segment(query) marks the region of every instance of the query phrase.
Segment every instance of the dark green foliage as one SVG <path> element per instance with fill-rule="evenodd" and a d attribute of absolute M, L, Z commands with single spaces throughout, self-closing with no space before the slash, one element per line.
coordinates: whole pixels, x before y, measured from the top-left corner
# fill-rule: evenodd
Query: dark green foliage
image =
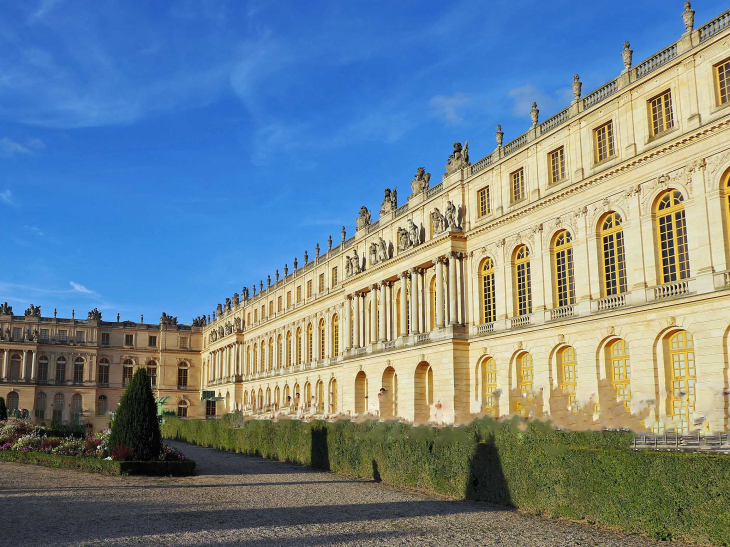
<path fill-rule="evenodd" d="M 0 421 L 4 421 L 7 420 L 7 409 L 5 401 L 3 397 L 0 397 Z"/>
<path fill-rule="evenodd" d="M 0 461 L 8 461 L 40 465 L 48 467 L 73 469 L 81 471 L 115 475 L 181 476 L 194 475 L 195 462 L 191 460 L 170 461 L 126 462 L 71 456 L 56 455 L 36 452 L 27 452 L 7 450 L 0 450 Z"/>
<path fill-rule="evenodd" d="M 141 461 L 148 461 L 158 459 L 161 451 L 161 437 L 157 415 L 157 408 L 146 370 L 142 367 L 137 370 L 128 385 L 122 397 L 114 419 L 109 440 L 109 452 L 118 447 L 127 447 L 133 450 L 134 460 Z"/>
<path fill-rule="evenodd" d="M 687 539 L 696 542 L 730 546 L 730 457 L 704 454 L 632 451 L 633 434 L 622 432 L 560 432 L 546 424 L 515 419 L 498 423 L 485 417 L 466 426 L 436 428 L 389 422 L 305 422 L 290 420 L 275 423 L 264 420 L 243 421 L 231 414 L 222 420 L 203 421 L 169 418 L 163 428 L 164 436 L 201 445 L 316 467 L 365 479 L 381 480 L 387 484 L 416 488 L 435 493 L 508 505 L 539 515 L 586 520 L 660 538 Z"/>

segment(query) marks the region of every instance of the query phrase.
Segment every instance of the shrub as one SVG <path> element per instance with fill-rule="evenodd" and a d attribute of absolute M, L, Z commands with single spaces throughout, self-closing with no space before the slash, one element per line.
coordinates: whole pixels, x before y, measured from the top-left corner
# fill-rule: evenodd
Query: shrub
<path fill-rule="evenodd" d="M 132 448 L 123 446 L 117 446 L 112 448 L 111 458 L 115 461 L 130 461 L 134 459 L 134 452 Z"/>
<path fill-rule="evenodd" d="M 157 414 L 157 408 L 151 388 L 149 378 L 144 368 L 139 368 L 128 385 L 122 397 L 114 419 L 109 440 L 109 446 L 113 452 L 116 447 L 125 447 L 131 449 L 135 459 L 142 461 L 148 461 L 159 458 L 162 444 Z"/>
<path fill-rule="evenodd" d="M 6 405 L 4 397 L 0 397 L 0 421 L 4 421 L 8 418 Z"/>

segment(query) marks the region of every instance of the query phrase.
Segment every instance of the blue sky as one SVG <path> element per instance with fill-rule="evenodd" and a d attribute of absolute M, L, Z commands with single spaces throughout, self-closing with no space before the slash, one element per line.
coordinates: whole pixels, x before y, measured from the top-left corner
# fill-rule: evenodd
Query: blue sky
<path fill-rule="evenodd" d="M 676 40 L 682 34 L 682 1 L 374 1 L 301 1 L 185 0 L 154 2 L 59 0 L 6 0 L 0 4 L 0 297 L 20 313 L 31 303 L 43 305 L 43 313 L 82 317 L 95 306 L 111 321 L 119 311 L 123 319 L 155 321 L 163 310 L 183 320 L 214 310 L 216 304 L 291 263 L 332 235 L 337 243 L 343 223 L 350 237 L 361 204 L 378 211 L 385 186 L 406 190 L 418 165 L 440 177 L 453 142 L 469 139 L 472 162 L 494 150 L 496 124 L 502 124 L 506 142 L 528 130 L 530 102 L 537 101 L 542 121 L 569 104 L 573 73 L 580 73 L 585 95 L 620 73 L 623 40 L 631 41 L 635 64 Z M 725 10 L 726 1 L 694 1 L 697 27 Z"/>

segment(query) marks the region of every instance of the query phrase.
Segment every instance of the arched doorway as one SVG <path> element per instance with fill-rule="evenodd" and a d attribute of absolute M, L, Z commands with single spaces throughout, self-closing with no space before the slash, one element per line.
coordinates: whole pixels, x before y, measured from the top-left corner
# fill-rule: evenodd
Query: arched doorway
<path fill-rule="evenodd" d="M 324 384 L 320 379 L 316 385 L 316 397 L 317 413 L 324 413 L 325 402 L 324 393 Z"/>
<path fill-rule="evenodd" d="M 394 368 L 390 366 L 384 370 L 382 381 L 382 388 L 386 392 L 380 391 L 379 396 L 379 405 L 381 418 L 390 418 L 397 417 L 398 413 L 398 382 L 397 375 Z"/>
<path fill-rule="evenodd" d="M 433 387 L 433 370 L 429 363 L 423 361 L 417 366 L 415 374 L 414 391 L 414 420 L 418 423 L 429 422 L 431 413 L 430 409 L 434 402 Z"/>
<path fill-rule="evenodd" d="M 364 414 L 367 410 L 367 377 L 364 371 L 359 371 L 355 379 L 355 414 Z"/>
<path fill-rule="evenodd" d="M 334 414 L 338 413 L 337 396 L 338 398 L 337 386 L 337 382 L 335 378 L 332 378 L 329 383 L 329 405 L 328 409 L 329 413 Z"/>

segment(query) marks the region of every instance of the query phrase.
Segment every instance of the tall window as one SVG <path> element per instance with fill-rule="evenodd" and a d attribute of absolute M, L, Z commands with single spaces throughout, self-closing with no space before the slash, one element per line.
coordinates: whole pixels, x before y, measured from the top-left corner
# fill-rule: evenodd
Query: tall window
<path fill-rule="evenodd" d="M 555 236 L 553 249 L 554 259 L 555 288 L 558 307 L 571 305 L 575 303 L 575 286 L 573 256 L 572 243 L 572 235 L 566 230 L 562 230 Z"/>
<path fill-rule="evenodd" d="M 300 365 L 302 361 L 302 335 L 301 328 L 298 328 L 296 332 L 296 365 Z"/>
<path fill-rule="evenodd" d="M 266 364 L 265 353 L 265 341 L 262 340 L 260 346 L 260 357 L 261 369 L 262 371 L 267 370 Z"/>
<path fill-rule="evenodd" d="M 82 406 L 82 399 L 81 395 L 77 393 L 72 396 L 71 403 L 70 413 L 71 419 L 71 424 L 79 424 L 81 420 Z"/>
<path fill-rule="evenodd" d="M 108 405 L 107 399 L 106 395 L 103 394 L 98 397 L 97 402 L 97 407 L 96 411 L 97 415 L 102 416 L 107 413 Z"/>
<path fill-rule="evenodd" d="M 273 316 L 274 312 L 274 304 L 273 300 L 269 302 L 269 316 Z"/>
<path fill-rule="evenodd" d="M 325 284 L 325 275 L 326 274 L 323 273 L 319 274 L 319 285 L 318 292 L 322 294 L 325 290 L 326 285 Z"/>
<path fill-rule="evenodd" d="M 336 357 L 339 353 L 339 319 L 337 313 L 333 317 L 333 324 L 332 333 L 333 341 L 332 339 L 333 355 Z"/>
<path fill-rule="evenodd" d="M 65 403 L 64 395 L 62 393 L 58 393 L 54 396 L 53 415 L 53 421 L 61 422 L 62 420 Z"/>
<path fill-rule="evenodd" d="M 631 376 L 629 349 L 628 343 L 623 340 L 617 340 L 608 347 L 608 355 L 610 362 L 610 369 L 611 381 L 615 391 L 617 399 L 628 410 L 630 406 L 631 396 L 630 382 Z"/>
<path fill-rule="evenodd" d="M 110 363 L 107 358 L 103 358 L 99 360 L 98 371 L 98 383 L 101 385 L 109 385 L 109 375 Z"/>
<path fill-rule="evenodd" d="M 650 113 L 652 123 L 651 128 L 651 135 L 654 136 L 670 129 L 674 126 L 672 106 L 671 92 L 668 90 L 648 101 L 648 106 Z"/>
<path fill-rule="evenodd" d="M 612 122 L 608 122 L 594 130 L 594 142 L 595 162 L 598 163 L 611 157 L 615 154 Z"/>
<path fill-rule="evenodd" d="M 307 327 L 307 362 L 310 363 L 313 361 L 313 326 L 310 322 Z"/>
<path fill-rule="evenodd" d="M 325 358 L 326 342 L 326 327 L 324 319 L 321 319 L 319 323 L 319 359 L 321 360 Z"/>
<path fill-rule="evenodd" d="M 515 251 L 514 267 L 515 275 L 516 302 L 516 314 L 520 316 L 532 313 L 531 291 L 531 277 L 530 270 L 529 251 L 525 245 L 521 245 Z"/>
<path fill-rule="evenodd" d="M 524 169 L 520 169 L 510 174 L 511 200 L 513 202 L 517 202 L 521 200 L 525 197 L 524 176 Z"/>
<path fill-rule="evenodd" d="M 667 390 L 671 393 L 669 400 L 669 414 L 679 420 L 678 428 L 683 432 L 688 432 L 695 405 L 696 389 L 696 380 L 695 361 L 692 335 L 686 331 L 680 331 L 670 337 L 668 344 L 669 368 L 668 378 L 671 383 Z"/>
<path fill-rule="evenodd" d="M 49 358 L 46 356 L 40 356 L 38 363 L 38 382 L 46 382 L 48 378 L 48 372 Z"/>
<path fill-rule="evenodd" d="M 291 291 L 287 291 L 286 296 L 286 304 L 287 308 L 291 307 Z"/>
<path fill-rule="evenodd" d="M 301 302 L 302 296 L 301 286 L 297 286 L 296 289 L 296 302 L 299 303 Z"/>
<path fill-rule="evenodd" d="M 11 356 L 10 365 L 10 380 L 20 380 L 21 376 L 22 360 L 19 354 L 15 354 Z M 64 359 L 64 372 L 65 370 L 65 357 Z"/>
<path fill-rule="evenodd" d="M 282 335 L 278 335 L 277 340 L 277 364 L 278 368 L 282 368 L 283 364 L 283 348 Z"/>
<path fill-rule="evenodd" d="M 490 213 L 490 205 L 489 186 L 486 186 L 477 192 L 478 217 L 483 217 Z"/>
<path fill-rule="evenodd" d="M 36 402 L 35 413 L 35 417 L 40 419 L 44 419 L 45 415 L 46 403 L 46 393 L 40 392 L 37 396 Z"/>
<path fill-rule="evenodd" d="M 64 383 L 66 379 L 66 366 L 67 362 L 66 358 L 62 356 L 56 360 L 56 383 Z"/>
<path fill-rule="evenodd" d="M 312 294 L 313 294 L 312 289 L 312 280 L 308 280 L 307 283 L 307 298 L 311 298 Z"/>
<path fill-rule="evenodd" d="M 274 341 L 272 336 L 270 339 L 269 337 L 268 349 L 269 353 L 268 354 L 268 366 L 269 370 L 273 370 L 273 365 L 274 345 Z"/>
<path fill-rule="evenodd" d="M 278 296 L 277 299 L 277 308 L 278 312 L 281 312 L 282 310 L 282 296 Z"/>
<path fill-rule="evenodd" d="M 74 362 L 74 372 L 73 383 L 83 383 L 84 379 L 84 359 L 81 357 L 77 357 Z"/>
<path fill-rule="evenodd" d="M 659 197 L 656 210 L 661 257 L 662 275 L 662 284 L 688 278 L 690 273 L 685 215 L 682 194 L 676 190 L 669 190 Z"/>
<path fill-rule="evenodd" d="M 606 296 L 623 293 L 627 291 L 623 228 L 621 216 L 615 212 L 609 212 L 600 223 L 599 235 L 602 243 L 604 292 Z"/>
<path fill-rule="evenodd" d="M 530 353 L 524 352 L 517 357 L 516 364 L 517 388 L 521 396 L 516 399 L 513 409 L 516 413 L 526 416 L 528 412 L 524 405 L 526 403 L 531 403 L 533 396 L 533 386 L 534 370 L 532 357 Z"/>
<path fill-rule="evenodd" d="M 338 280 L 338 269 L 336 266 L 332 268 L 331 286 L 333 287 L 337 284 Z"/>
<path fill-rule="evenodd" d="M 494 263 L 492 259 L 488 257 L 483 260 L 480 270 L 482 305 L 482 323 L 493 323 L 496 319 L 495 288 Z"/>
<path fill-rule="evenodd" d="M 7 411 L 15 411 L 19 409 L 19 394 L 15 391 L 8 393 L 7 398 Z"/>
<path fill-rule="evenodd" d="M 133 374 L 133 366 L 134 366 L 132 361 L 128 359 L 123 362 L 123 374 L 122 383 L 124 387 L 131 381 Z"/>
<path fill-rule="evenodd" d="M 147 373 L 150 379 L 151 386 L 156 388 L 157 384 L 157 363 L 153 361 L 147 364 Z"/>
<path fill-rule="evenodd" d="M 252 355 L 253 355 L 253 373 L 255 374 L 259 372 L 258 365 L 258 345 L 254 344 Z"/>
<path fill-rule="evenodd" d="M 484 372 L 485 376 L 484 380 L 485 384 L 485 389 L 484 412 L 490 415 L 494 415 L 497 410 L 497 399 L 494 394 L 497 389 L 497 375 L 496 364 L 493 358 L 489 358 L 485 365 Z"/>
<path fill-rule="evenodd" d="M 558 363 L 559 385 L 562 392 L 568 396 L 568 401 L 570 410 L 575 413 L 578 411 L 578 407 L 576 397 L 577 377 L 576 373 L 577 366 L 576 353 L 573 347 L 569 346 L 560 351 L 558 355 Z"/>
<path fill-rule="evenodd" d="M 188 414 L 188 405 L 187 401 L 183 400 L 182 400 L 178 403 L 177 410 L 177 416 L 180 418 L 187 418 Z"/>
<path fill-rule="evenodd" d="M 728 80 L 730 77 L 730 58 L 714 66 L 717 101 L 718 106 L 725 104 L 730 100 L 730 92 L 728 84 Z"/>
<path fill-rule="evenodd" d="M 287 366 L 292 366 L 291 343 L 292 338 L 291 331 L 288 331 L 286 337 L 286 360 Z"/>
<path fill-rule="evenodd" d="M 549 168 L 550 184 L 558 183 L 566 178 L 565 164 L 564 151 L 564 147 L 561 147 L 548 154 Z"/>
<path fill-rule="evenodd" d="M 186 388 L 188 385 L 188 367 L 181 363 L 178 366 L 178 378 L 177 383 L 178 387 Z"/>

